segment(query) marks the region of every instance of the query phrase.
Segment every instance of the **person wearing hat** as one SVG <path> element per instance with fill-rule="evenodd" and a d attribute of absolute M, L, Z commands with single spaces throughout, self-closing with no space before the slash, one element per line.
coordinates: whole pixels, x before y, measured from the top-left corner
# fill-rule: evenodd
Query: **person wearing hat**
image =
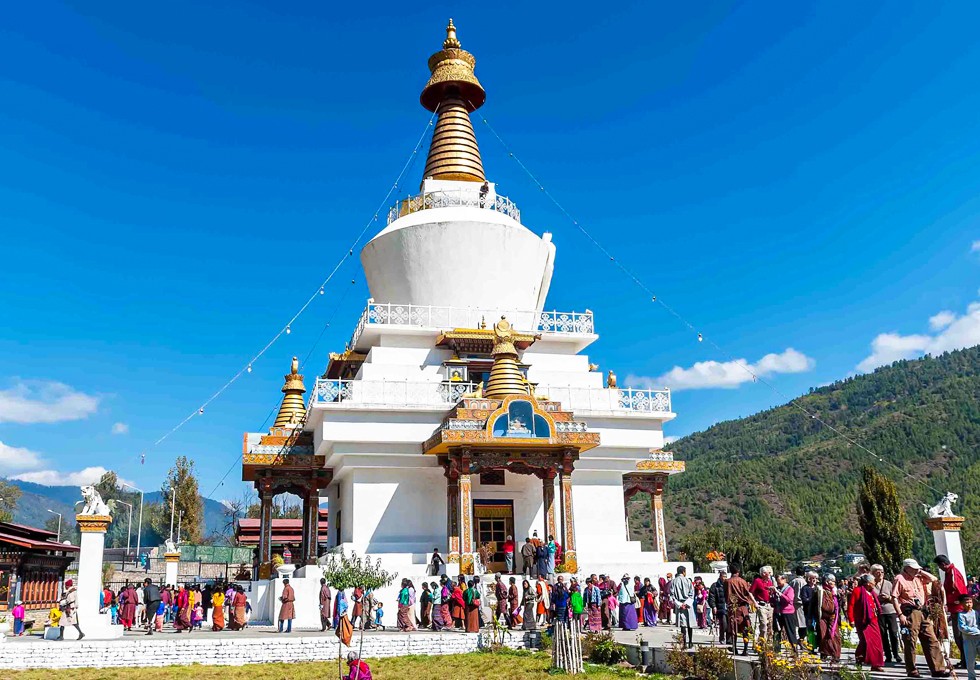
<path fill-rule="evenodd" d="M 928 616 L 928 594 L 937 578 L 923 569 L 916 560 L 911 558 L 903 561 L 902 571 L 894 577 L 892 596 L 895 604 L 899 611 L 905 665 L 908 677 L 917 678 L 921 676 L 915 665 L 916 657 L 916 641 L 920 642 L 932 677 L 942 678 L 949 677 L 950 672 L 946 667 L 934 623 Z"/>
<path fill-rule="evenodd" d="M 64 594 L 59 603 L 62 614 L 60 623 L 58 640 L 64 640 L 64 630 L 66 625 L 70 625 L 74 627 L 78 633 L 78 640 L 82 640 L 85 637 L 80 628 L 77 618 L 77 592 L 72 579 L 67 579 L 64 584 L 65 588 Z"/>

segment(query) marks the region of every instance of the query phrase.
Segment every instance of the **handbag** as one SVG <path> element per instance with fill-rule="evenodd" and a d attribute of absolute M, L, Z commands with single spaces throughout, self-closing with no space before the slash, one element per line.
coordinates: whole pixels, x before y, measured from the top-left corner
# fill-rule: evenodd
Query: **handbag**
<path fill-rule="evenodd" d="M 335 633 L 337 636 L 345 646 L 350 646 L 353 634 L 353 627 L 347 615 L 345 613 L 340 619 L 340 620 Z"/>

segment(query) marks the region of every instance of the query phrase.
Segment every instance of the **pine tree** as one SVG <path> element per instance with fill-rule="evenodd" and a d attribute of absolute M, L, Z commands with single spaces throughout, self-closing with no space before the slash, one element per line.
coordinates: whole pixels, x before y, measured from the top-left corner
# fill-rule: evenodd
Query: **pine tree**
<path fill-rule="evenodd" d="M 153 529 L 162 539 L 170 536 L 171 509 L 172 489 L 176 490 L 174 517 L 174 541 L 177 537 L 178 519 L 180 516 L 180 537 L 182 543 L 199 544 L 203 538 L 204 520 L 204 509 L 203 502 L 199 494 L 198 482 L 194 473 L 194 463 L 185 456 L 179 456 L 168 473 L 167 479 L 161 488 L 161 502 L 154 505 L 150 514 L 150 522 Z"/>
<path fill-rule="evenodd" d="M 883 565 L 887 573 L 897 573 L 901 571 L 903 560 L 911 556 L 913 532 L 912 528 L 899 501 L 896 485 L 889 479 L 879 474 L 870 465 L 863 468 L 858 500 L 858 518 L 863 537 L 865 555 L 869 561 Z"/>

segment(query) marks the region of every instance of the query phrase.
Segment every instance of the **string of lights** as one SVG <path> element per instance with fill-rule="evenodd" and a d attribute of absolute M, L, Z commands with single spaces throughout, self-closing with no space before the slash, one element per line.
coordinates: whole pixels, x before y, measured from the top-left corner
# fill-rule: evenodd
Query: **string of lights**
<path fill-rule="evenodd" d="M 300 374 L 313 354 L 326 331 L 341 308 L 348 294 L 352 289 L 357 280 L 351 280 L 351 286 L 347 288 L 338 300 L 326 322 L 305 357 L 299 365 Z M 242 460 L 242 453 L 235 459 L 206 498 L 211 499 L 216 491 L 223 485 L 226 478 L 238 465 Z M 282 399 L 276 398 L 272 407 L 258 430 L 264 431 L 269 421 L 278 410 Z M 308 409 L 303 424 L 310 413 Z"/>
<path fill-rule="evenodd" d="M 512 150 L 484 115 L 479 113 L 482 122 L 498 141 L 509 157 L 513 159 L 530 180 L 581 233 L 599 251 L 646 295 L 648 301 L 661 307 L 691 332 L 699 343 L 705 342 L 730 361 L 748 374 L 754 382 L 761 383 L 771 389 L 778 397 L 813 421 L 826 428 L 848 444 L 874 457 L 878 462 L 892 467 L 902 474 L 904 478 L 912 479 L 927 488 L 939 494 L 943 493 L 920 478 L 912 476 L 907 470 L 888 460 L 820 417 L 817 413 L 803 406 L 796 397 L 790 397 L 762 375 L 734 355 L 709 336 L 705 336 L 693 323 L 661 298 L 628 267 L 611 252 L 582 225 L 548 190 Z"/>
<path fill-rule="evenodd" d="M 437 114 L 438 108 L 430 116 L 412 151 L 395 180 L 370 218 L 327 276 L 299 308 L 262 348 L 224 384 L 193 411 L 141 452 L 140 463 L 144 464 L 147 451 L 155 448 L 194 418 L 204 415 L 205 409 L 245 374 L 251 373 L 254 365 L 282 336 L 291 334 L 291 327 L 317 298 L 324 295 L 326 287 L 345 263 L 354 255 L 354 251 L 370 228 L 376 224 L 383 209 L 387 206 L 392 194 L 398 191 L 400 183 L 405 174 L 414 163 Z"/>

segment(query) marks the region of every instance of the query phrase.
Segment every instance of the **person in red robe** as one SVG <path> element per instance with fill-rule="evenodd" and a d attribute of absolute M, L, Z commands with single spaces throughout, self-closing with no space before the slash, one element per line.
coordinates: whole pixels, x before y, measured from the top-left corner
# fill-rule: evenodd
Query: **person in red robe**
<path fill-rule="evenodd" d="M 875 578 L 868 573 L 861 577 L 859 587 L 855 589 L 855 594 L 851 601 L 854 622 L 859 638 L 859 643 L 855 652 L 855 658 L 858 664 L 868 663 L 873 671 L 879 672 L 884 670 L 884 653 L 879 622 L 881 611 L 881 604 L 875 592 Z"/>
<path fill-rule="evenodd" d="M 450 598 L 450 613 L 455 628 L 462 628 L 465 615 L 465 609 L 463 591 L 459 584 L 454 582 L 452 592 Z"/>
<path fill-rule="evenodd" d="M 185 629 L 189 630 L 191 626 L 190 616 L 190 612 L 192 608 L 190 594 L 185 586 L 181 586 L 176 597 L 177 610 L 173 624 L 175 631 L 180 632 Z"/>
<path fill-rule="evenodd" d="M 132 630 L 135 620 L 138 598 L 137 594 L 132 584 L 127 583 L 119 597 L 119 604 L 121 605 L 119 611 L 119 619 L 126 631 Z"/>

